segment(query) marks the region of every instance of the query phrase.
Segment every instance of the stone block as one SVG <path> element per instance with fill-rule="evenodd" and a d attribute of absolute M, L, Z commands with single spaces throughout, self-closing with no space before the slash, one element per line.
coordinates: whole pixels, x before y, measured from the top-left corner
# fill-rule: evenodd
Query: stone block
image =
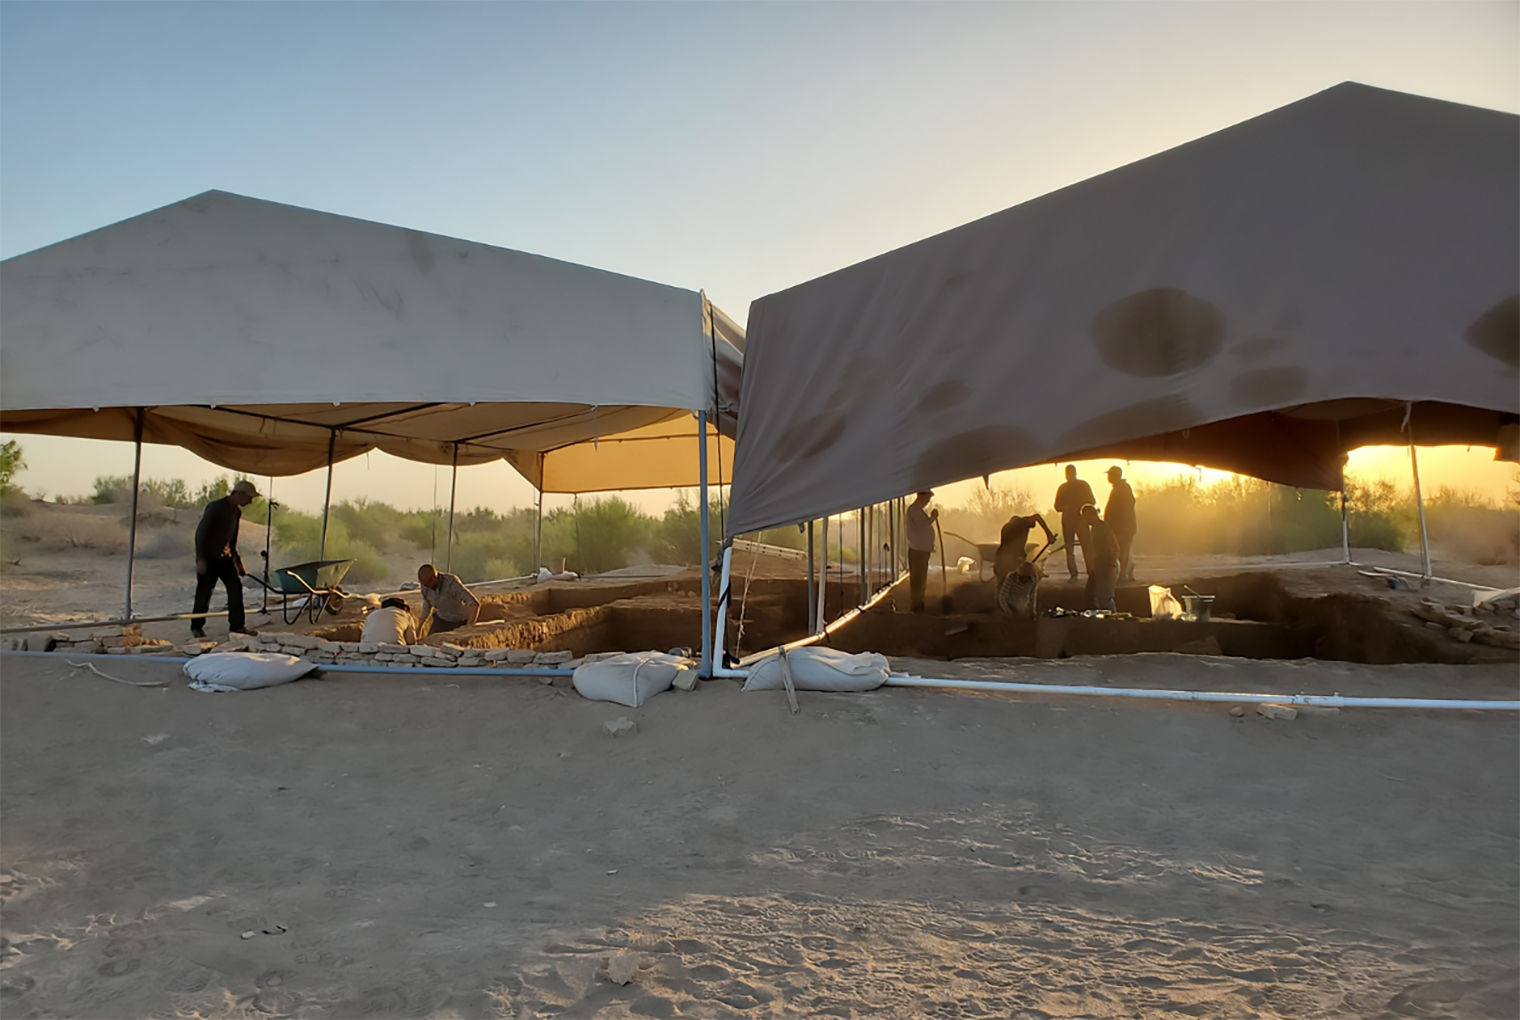
<path fill-rule="evenodd" d="M 1298 714 L 1296 709 L 1290 706 L 1276 704 L 1265 703 L 1257 705 L 1257 712 L 1265 718 L 1273 720 L 1295 720 Z"/>
<path fill-rule="evenodd" d="M 630 734 L 636 730 L 636 724 L 630 719 L 625 716 L 604 722 L 603 726 L 605 731 L 610 735 L 616 737 Z"/>
<path fill-rule="evenodd" d="M 373 642 L 361 642 L 354 643 L 354 650 L 361 654 L 374 654 L 382 650 L 382 646 Z"/>
<path fill-rule="evenodd" d="M 498 663 L 507 659 L 510 650 L 503 648 L 493 648 L 485 651 L 483 657 L 487 662 Z"/>
<path fill-rule="evenodd" d="M 698 671 L 694 668 L 690 669 L 684 669 L 679 672 L 674 679 L 673 686 L 680 690 L 687 691 L 691 691 L 696 688 L 698 680 Z"/>
<path fill-rule="evenodd" d="M 631 950 L 624 950 L 609 958 L 606 965 L 606 972 L 609 980 L 618 985 L 627 985 L 636 974 L 640 966 L 640 954 Z"/>
<path fill-rule="evenodd" d="M 324 643 L 324 639 L 313 635 L 291 633 L 279 635 L 280 644 L 297 647 L 308 650 L 318 650 Z"/>
<path fill-rule="evenodd" d="M 466 647 L 454 643 L 446 642 L 440 645 L 437 650 L 441 656 L 456 659 L 468 651 Z"/>
<path fill-rule="evenodd" d="M 438 657 L 421 658 L 420 663 L 422 667 L 437 669 L 443 669 L 454 668 L 456 664 L 455 660 Z"/>
<path fill-rule="evenodd" d="M 424 644 L 411 645 L 408 650 L 411 654 L 420 658 L 433 658 L 437 657 L 435 649 L 431 646 Z"/>
<path fill-rule="evenodd" d="M 344 651 L 342 644 L 336 641 L 323 641 L 316 647 L 319 651 L 335 655 Z"/>
<path fill-rule="evenodd" d="M 573 652 L 565 650 L 536 653 L 533 660 L 535 664 L 544 665 L 556 665 L 564 663 L 574 658 Z"/>
<path fill-rule="evenodd" d="M 377 650 L 382 653 L 395 654 L 410 654 L 410 646 L 400 644 L 380 643 Z"/>
<path fill-rule="evenodd" d="M 520 666 L 527 665 L 535 661 L 537 653 L 530 649 L 508 649 L 505 660 L 509 665 L 516 666 Z"/>

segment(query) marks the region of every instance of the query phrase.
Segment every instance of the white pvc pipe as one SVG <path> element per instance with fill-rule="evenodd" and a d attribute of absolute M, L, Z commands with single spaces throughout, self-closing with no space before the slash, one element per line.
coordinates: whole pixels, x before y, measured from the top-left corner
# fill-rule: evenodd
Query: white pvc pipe
<path fill-rule="evenodd" d="M 1345 697 L 1338 695 L 1296 695 L 1232 692 L 1213 692 L 1134 688 L 1111 688 L 1071 685 L 952 679 L 937 679 L 893 675 L 886 680 L 887 686 L 933 689 L 988 690 L 1022 693 L 1208 702 L 1280 704 L 1319 707 L 1402 708 L 1419 709 L 1520 711 L 1520 701 L 1457 700 L 1445 699 Z"/>

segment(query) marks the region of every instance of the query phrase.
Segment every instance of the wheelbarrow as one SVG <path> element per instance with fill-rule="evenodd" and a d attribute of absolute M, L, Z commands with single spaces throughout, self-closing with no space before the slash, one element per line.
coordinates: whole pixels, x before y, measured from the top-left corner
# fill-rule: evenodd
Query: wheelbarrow
<path fill-rule="evenodd" d="M 304 611 L 313 624 L 317 623 L 324 609 L 333 616 L 340 612 L 345 594 L 339 586 L 350 569 L 357 561 L 352 559 L 314 561 L 275 569 L 272 573 L 272 582 L 256 578 L 267 592 L 281 596 L 282 616 L 287 624 L 297 622 Z"/>

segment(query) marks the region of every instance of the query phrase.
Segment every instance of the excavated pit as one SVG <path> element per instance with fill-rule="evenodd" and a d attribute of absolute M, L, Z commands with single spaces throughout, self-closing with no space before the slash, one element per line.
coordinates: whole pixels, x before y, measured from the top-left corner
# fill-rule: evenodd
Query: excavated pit
<path fill-rule="evenodd" d="M 1138 617 L 1131 620 L 1044 616 L 1049 608 L 1081 609 L 1084 597 L 1082 584 L 1045 580 L 1040 591 L 1041 616 L 1033 620 L 1013 620 L 995 610 L 991 582 L 959 578 L 944 596 L 937 578 L 932 579 L 924 613 L 907 613 L 907 583 L 901 581 L 885 599 L 830 634 L 825 643 L 834 648 L 916 658 L 1027 657 L 1051 658 L 1144 652 L 1176 652 L 1267 659 L 1313 658 L 1372 664 L 1415 663 L 1502 663 L 1515 661 L 1515 652 L 1479 644 L 1462 644 L 1427 628 L 1404 607 L 1375 596 L 1353 592 L 1293 593 L 1274 572 L 1248 572 L 1169 581 L 1175 592 L 1188 588 L 1215 596 L 1211 621 L 1150 620 L 1146 585 L 1121 586 L 1116 597 L 1119 610 Z M 485 596 L 480 623 L 429 638 L 427 643 L 449 642 L 475 648 L 511 647 L 548 651 L 567 650 L 578 656 L 601 651 L 688 648 L 698 644 L 701 625 L 699 577 L 692 571 L 677 577 L 621 584 L 554 585 Z M 728 645 L 748 654 L 802 637 L 807 633 L 808 585 L 803 579 L 760 577 L 735 584 L 727 627 Z M 831 619 L 857 604 L 858 583 L 833 584 L 826 589 L 827 614 Z M 360 623 L 343 620 L 319 633 L 330 640 L 358 640 Z"/>

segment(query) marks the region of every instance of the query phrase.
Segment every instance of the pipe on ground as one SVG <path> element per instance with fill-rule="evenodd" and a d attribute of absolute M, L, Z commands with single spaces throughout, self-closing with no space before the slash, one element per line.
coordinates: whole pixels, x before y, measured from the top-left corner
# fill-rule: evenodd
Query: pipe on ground
<path fill-rule="evenodd" d="M 1520 711 L 1520 701 L 1357 697 L 1336 695 L 1274 694 L 1247 692 L 1219 692 L 1132 688 L 1109 688 L 1088 686 L 973 680 L 925 678 L 893 675 L 887 679 L 886 686 L 930 689 L 989 690 L 1006 692 L 1204 702 L 1274 704 L 1334 708 L 1400 708 L 1446 710 Z"/>

